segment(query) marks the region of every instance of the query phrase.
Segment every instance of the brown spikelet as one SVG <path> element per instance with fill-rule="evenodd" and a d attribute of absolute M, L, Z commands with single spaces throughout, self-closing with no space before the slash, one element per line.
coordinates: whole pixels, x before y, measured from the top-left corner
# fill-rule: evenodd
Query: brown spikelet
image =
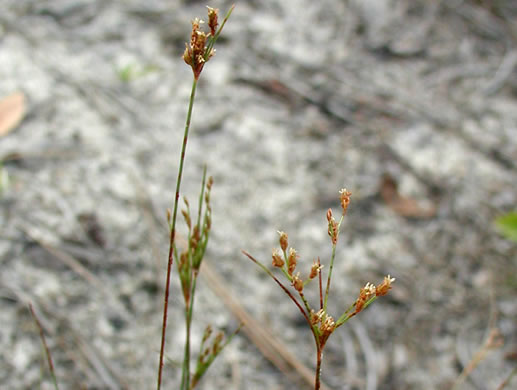
<path fill-rule="evenodd" d="M 376 296 L 383 296 L 387 294 L 392 287 L 391 285 L 395 280 L 395 278 L 391 278 L 390 275 L 386 275 L 388 276 L 385 276 L 383 282 L 376 287 Z"/>
<path fill-rule="evenodd" d="M 281 249 L 285 252 L 287 250 L 288 244 L 288 236 L 285 232 L 281 231 L 277 231 L 280 236 L 279 241 Z"/>
<path fill-rule="evenodd" d="M 292 276 L 297 264 L 297 260 L 299 256 L 298 256 L 296 251 L 294 248 L 290 248 L 289 250 L 288 261 L 288 274 Z"/>
<path fill-rule="evenodd" d="M 300 278 L 298 272 L 298 274 L 294 276 L 292 281 L 292 285 L 298 292 L 302 292 L 304 287 L 303 282 Z"/>
<path fill-rule="evenodd" d="M 349 204 L 350 202 L 351 194 L 352 193 L 347 190 L 343 188 L 339 193 L 340 195 L 340 200 L 341 206 L 343 210 L 343 216 L 346 212 Z"/>
<path fill-rule="evenodd" d="M 282 268 L 285 263 L 278 251 L 279 250 L 273 249 L 272 258 L 272 265 L 275 267 Z"/>
<path fill-rule="evenodd" d="M 210 29 L 210 35 L 215 36 L 218 24 L 218 9 L 215 9 L 207 6 L 208 12 L 208 25 Z"/>

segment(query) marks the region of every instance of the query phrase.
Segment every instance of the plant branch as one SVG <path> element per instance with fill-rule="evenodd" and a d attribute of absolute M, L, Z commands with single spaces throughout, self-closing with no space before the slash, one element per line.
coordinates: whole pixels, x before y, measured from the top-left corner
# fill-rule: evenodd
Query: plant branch
<path fill-rule="evenodd" d="M 275 277 L 273 273 L 251 255 L 247 252 L 243 250 L 242 253 L 264 270 L 283 290 L 295 304 L 298 308 L 304 317 L 312 330 L 311 322 L 309 316 L 307 316 L 311 313 L 307 313 L 298 301 L 292 294 L 280 281 L 280 280 Z"/>

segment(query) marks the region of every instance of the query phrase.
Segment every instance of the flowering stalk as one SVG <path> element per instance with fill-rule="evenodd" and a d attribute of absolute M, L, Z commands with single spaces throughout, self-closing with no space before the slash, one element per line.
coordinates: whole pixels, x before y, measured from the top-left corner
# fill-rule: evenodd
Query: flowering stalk
<path fill-rule="evenodd" d="M 199 267 L 205 251 L 211 223 L 211 213 L 209 207 L 209 195 L 205 201 L 207 205 L 205 219 L 201 222 L 201 206 L 199 211 L 197 225 L 191 233 L 191 222 L 189 212 L 183 213 L 189 228 L 189 250 L 178 258 L 175 242 L 177 213 L 186 151 L 197 85 L 200 76 L 204 66 L 215 53 L 214 45 L 234 7 L 232 6 L 221 24 L 218 28 L 218 10 L 208 7 L 208 14 L 210 33 L 204 33 L 200 27 L 203 22 L 197 18 L 192 21 L 192 28 L 190 42 L 186 44 L 186 48 L 182 59 L 193 69 L 193 80 L 185 125 L 177 178 L 174 204 L 172 214 L 169 218 L 170 237 L 165 289 L 159 362 L 157 380 L 157 390 L 161 390 L 167 321 L 167 316 L 170 286 L 170 277 L 174 258 L 176 258 L 185 302 L 185 316 L 187 332 L 182 375 L 181 390 L 190 390 L 190 332 L 193 310 L 193 301 Z M 203 189 L 202 189 L 200 205 L 203 199 Z M 206 173 L 206 169 L 203 178 L 203 188 Z M 210 187 L 212 182 L 209 178 Z"/>
<path fill-rule="evenodd" d="M 323 352 L 329 337 L 337 328 L 371 304 L 376 298 L 387 294 L 391 288 L 391 284 L 395 279 L 388 275 L 378 286 L 368 283 L 360 291 L 358 298 L 343 314 L 337 321 L 327 312 L 327 308 L 333 267 L 340 228 L 350 202 L 351 193 L 344 189 L 339 192 L 342 211 L 341 219 L 337 223 L 329 209 L 327 213 L 328 232 L 332 245 L 332 252 L 328 277 L 324 294 L 323 291 L 321 271 L 323 267 L 319 258 L 312 265 L 308 278 L 304 281 L 300 276 L 300 272 L 295 273 L 298 262 L 299 256 L 294 248 L 289 248 L 288 237 L 285 232 L 278 232 L 280 236 L 279 241 L 280 249 L 274 249 L 272 253 L 272 264 L 274 268 L 279 268 L 284 276 L 295 291 L 291 290 L 285 285 L 264 265 L 247 252 L 243 251 L 246 256 L 256 264 L 274 280 L 299 309 L 309 326 L 315 342 L 316 352 L 316 365 L 314 385 L 315 390 L 319 390 L 321 386 L 321 368 Z M 303 292 L 306 285 L 318 276 L 319 298 L 319 308 L 318 312 L 312 309 Z M 303 303 L 299 303 L 295 296 L 296 292 Z"/>

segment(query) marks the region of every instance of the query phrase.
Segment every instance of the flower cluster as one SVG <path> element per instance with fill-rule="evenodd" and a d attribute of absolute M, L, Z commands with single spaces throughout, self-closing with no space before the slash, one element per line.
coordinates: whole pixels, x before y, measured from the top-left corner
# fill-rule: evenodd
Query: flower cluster
<path fill-rule="evenodd" d="M 191 67 L 193 71 L 195 80 L 198 80 L 204 66 L 215 54 L 214 44 L 222 29 L 226 21 L 230 15 L 233 9 L 233 6 L 228 13 L 219 29 L 218 14 L 219 10 L 207 6 L 208 12 L 208 26 L 210 31 L 207 33 L 200 28 L 204 21 L 198 18 L 192 19 L 192 26 L 190 42 L 185 44 L 186 47 L 183 56 L 185 63 Z"/>
<path fill-rule="evenodd" d="M 213 332 L 212 328 L 209 324 L 205 329 L 203 336 L 197 361 L 196 368 L 192 377 L 192 382 L 190 388 L 194 388 L 215 359 L 232 339 L 240 329 L 240 327 L 231 335 L 225 341 L 224 332 L 219 332 L 212 338 L 211 345 L 207 346 L 207 344 Z"/>
<path fill-rule="evenodd" d="M 279 247 L 272 250 L 272 266 L 280 270 L 284 276 L 289 282 L 294 292 L 285 285 L 265 266 L 245 251 L 244 254 L 270 275 L 296 305 L 309 325 L 316 344 L 317 354 L 317 365 L 316 384 L 319 384 L 319 370 L 321 363 L 322 352 L 330 335 L 340 326 L 363 310 L 378 297 L 386 295 L 390 290 L 395 279 L 389 275 L 384 277 L 384 281 L 377 285 L 368 283 L 361 289 L 355 302 L 336 320 L 327 312 L 327 307 L 333 266 L 341 224 L 349 206 L 352 193 L 343 188 L 339 193 L 342 212 L 339 221 L 335 219 L 330 208 L 326 215 L 328 232 L 333 248 L 325 291 L 322 285 L 322 266 L 319 258 L 313 262 L 308 277 L 304 280 L 296 270 L 300 257 L 295 249 L 289 246 L 287 233 L 279 231 Z M 319 283 L 319 309 L 314 311 L 304 294 L 304 287 L 316 277 Z M 301 302 L 294 296 L 298 294 Z"/>
<path fill-rule="evenodd" d="M 199 208 L 195 224 L 193 224 L 190 207 L 190 203 L 186 197 L 182 198 L 186 207 L 181 212 L 188 229 L 188 246 L 181 253 L 177 262 L 178 271 L 185 301 L 188 305 L 193 292 L 193 280 L 196 278 L 204 256 L 210 235 L 212 219 L 212 211 L 210 201 L 210 196 L 213 180 L 211 176 L 207 179 L 205 185 L 206 169 L 203 176 L 203 182 L 199 202 Z"/>

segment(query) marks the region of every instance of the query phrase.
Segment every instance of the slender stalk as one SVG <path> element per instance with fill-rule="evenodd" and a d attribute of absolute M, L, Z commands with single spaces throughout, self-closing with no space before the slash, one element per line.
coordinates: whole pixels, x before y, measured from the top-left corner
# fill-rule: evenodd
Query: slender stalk
<path fill-rule="evenodd" d="M 336 322 L 336 328 L 342 325 L 358 313 L 355 312 L 351 313 L 349 312 L 356 306 L 356 302 L 350 306 Z M 365 309 L 378 298 L 377 296 L 373 296 L 366 302 L 361 310 L 361 311 Z"/>
<path fill-rule="evenodd" d="M 218 38 L 221 33 L 224 26 L 228 20 L 235 7 L 234 3 L 230 8 L 225 17 L 223 21 L 219 27 L 214 37 L 211 37 L 210 41 L 208 42 L 207 49 L 205 52 L 205 60 L 208 60 L 209 57 L 208 57 Z"/>
<path fill-rule="evenodd" d="M 309 317 L 310 311 L 308 314 L 301 305 L 288 289 L 281 283 L 279 279 L 275 277 L 271 271 L 251 255 L 245 251 L 241 251 L 245 255 L 256 264 L 266 272 L 282 289 L 289 297 L 298 308 L 311 328 L 312 329 L 311 321 Z"/>
<path fill-rule="evenodd" d="M 304 292 L 299 292 L 299 295 L 302 300 L 303 303 L 307 312 L 310 316 L 311 310 L 311 309 L 309 304 L 303 293 Z M 310 325 L 311 325 L 310 321 L 309 324 Z"/>
<path fill-rule="evenodd" d="M 193 277 L 191 293 L 190 296 L 191 298 L 185 313 L 186 319 L 186 336 L 184 352 L 184 359 L 182 369 L 182 380 L 180 389 L 185 390 L 190 389 L 190 369 L 191 331 L 191 327 L 193 315 L 194 300 L 197 278 L 197 270 Z"/>
<path fill-rule="evenodd" d="M 59 390 L 54 368 L 52 357 L 46 341 L 43 328 L 35 312 L 31 303 L 29 303 L 29 309 L 35 323 L 38 328 L 39 333 L 40 337 L 45 353 L 49 367 L 49 369 L 55 390 Z"/>
<path fill-rule="evenodd" d="M 333 267 L 333 265 L 335 257 L 337 244 L 337 241 L 336 244 L 333 244 L 332 249 L 331 261 L 330 262 L 329 271 L 326 288 L 324 301 L 323 305 L 323 309 L 326 313 L 327 309 L 327 305 L 330 288 L 331 279 Z M 337 227 L 338 232 L 339 232 L 341 223 L 342 223 L 344 216 L 345 215 L 342 215 Z"/>
<path fill-rule="evenodd" d="M 320 309 L 323 309 L 323 302 L 322 285 L 322 280 L 321 269 L 319 273 L 318 271 L 319 292 L 320 302 Z M 320 261 L 318 257 L 318 265 L 320 265 Z"/>
<path fill-rule="evenodd" d="M 195 292 L 197 283 L 198 271 L 194 266 L 193 251 L 189 251 L 189 270 L 192 283 L 189 296 L 189 300 L 185 302 L 185 310 L 186 332 L 184 351 L 184 359 L 182 367 L 182 373 L 181 390 L 187 390 L 191 388 L 190 362 L 191 352 L 191 329 L 193 314 Z M 206 164 L 203 169 L 203 174 L 198 207 L 197 226 L 198 231 L 202 231 L 201 226 L 201 221 L 202 209 L 205 187 L 207 169 Z"/>
<path fill-rule="evenodd" d="M 170 235 L 170 241 L 166 279 L 165 285 L 164 304 L 160 353 L 157 384 L 157 390 L 161 389 L 162 374 L 167 321 L 168 302 L 170 286 L 170 278 L 173 261 L 174 246 L 176 230 L 176 223 L 180 189 L 188 137 L 197 84 L 197 80 L 195 78 L 193 81 L 187 116 L 179 165 L 175 196 Z"/>
<path fill-rule="evenodd" d="M 203 201 L 205 188 L 207 169 L 207 165 L 205 164 L 203 168 L 203 173 L 201 187 L 200 195 L 198 203 L 198 210 L 197 225 L 199 229 L 200 233 L 201 231 L 201 218 L 203 206 Z"/>

